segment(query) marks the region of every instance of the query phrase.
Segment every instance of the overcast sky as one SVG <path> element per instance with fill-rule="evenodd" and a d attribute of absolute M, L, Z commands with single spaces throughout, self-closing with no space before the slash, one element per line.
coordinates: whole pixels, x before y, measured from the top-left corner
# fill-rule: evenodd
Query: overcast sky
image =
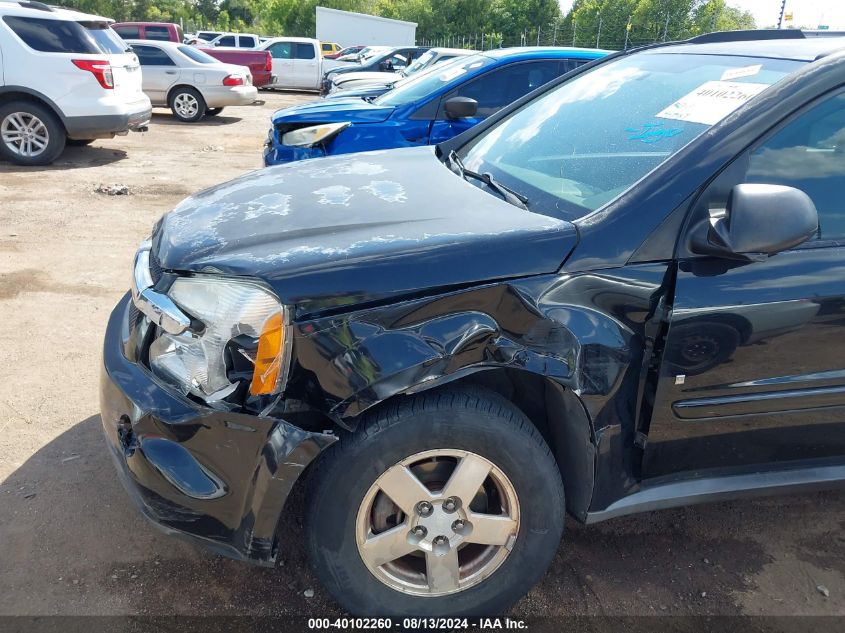
<path fill-rule="evenodd" d="M 821 25 L 828 25 L 831 30 L 845 30 L 845 0 L 786 0 L 786 13 L 792 12 L 794 16 L 793 25 L 815 28 Z M 780 10 L 781 0 L 728 0 L 726 4 L 750 11 L 754 16 L 758 27 L 776 25 Z M 572 4 L 572 0 L 561 0 L 560 4 L 564 12 L 568 11 Z"/>

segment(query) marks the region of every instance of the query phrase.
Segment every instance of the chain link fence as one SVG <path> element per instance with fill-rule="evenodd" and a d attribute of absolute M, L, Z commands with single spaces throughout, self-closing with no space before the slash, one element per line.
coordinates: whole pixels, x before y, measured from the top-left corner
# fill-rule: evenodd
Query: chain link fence
<path fill-rule="evenodd" d="M 535 27 L 516 34 L 486 33 L 456 34 L 417 34 L 417 44 L 421 46 L 442 47 L 482 50 L 519 46 L 571 46 L 620 50 L 667 40 L 666 31 L 657 35 L 647 36 L 630 29 L 625 24 L 620 28 L 602 28 L 594 23 L 579 30 L 577 22 L 563 23 L 558 22 Z"/>

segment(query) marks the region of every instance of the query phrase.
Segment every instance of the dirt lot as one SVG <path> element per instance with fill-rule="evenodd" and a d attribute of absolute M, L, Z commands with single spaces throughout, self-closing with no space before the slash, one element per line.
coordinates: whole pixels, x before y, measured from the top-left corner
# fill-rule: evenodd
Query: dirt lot
<path fill-rule="evenodd" d="M 260 150 L 272 109 L 312 97 L 264 93 L 265 106 L 227 109 L 221 116 L 193 126 L 175 123 L 165 111 L 157 111 L 150 131 L 70 150 L 50 169 L 24 170 L 0 163 L 0 614 L 331 614 L 338 611 L 317 584 L 302 558 L 298 520 L 291 517 L 283 567 L 269 571 L 209 555 L 159 533 L 141 518 L 115 478 L 101 435 L 97 396 L 100 345 L 108 313 L 128 286 L 132 254 L 160 215 L 190 193 L 260 167 Z M 827 493 L 698 507 L 620 519 L 588 528 L 571 523 L 547 578 L 514 608 L 515 615 L 845 614 L 845 493 Z M 100 184 L 127 184 L 129 196 L 110 196 L 94 192 Z"/>

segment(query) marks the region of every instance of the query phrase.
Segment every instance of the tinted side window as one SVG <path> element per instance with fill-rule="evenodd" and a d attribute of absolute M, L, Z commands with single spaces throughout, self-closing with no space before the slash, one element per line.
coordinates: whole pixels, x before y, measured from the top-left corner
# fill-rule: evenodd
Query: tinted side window
<path fill-rule="evenodd" d="M 292 44 L 289 42 L 277 42 L 266 49 L 270 52 L 272 57 L 278 59 L 293 59 L 292 50 Z"/>
<path fill-rule="evenodd" d="M 313 45 L 308 43 L 296 43 L 296 59 L 314 59 L 316 55 Z"/>
<path fill-rule="evenodd" d="M 574 59 L 567 59 L 560 62 L 559 74 L 564 74 L 573 70 L 586 63 L 586 60 Z"/>
<path fill-rule="evenodd" d="M 170 41 L 170 32 L 168 28 L 164 26 L 145 26 L 145 39 L 161 41 Z"/>
<path fill-rule="evenodd" d="M 221 39 L 217 41 L 216 46 L 225 47 L 235 47 L 236 45 L 235 36 L 226 36 L 221 38 Z"/>
<path fill-rule="evenodd" d="M 544 60 L 533 62 L 518 63 L 495 69 L 457 88 L 444 96 L 441 102 L 441 110 L 438 117 L 444 119 L 443 105 L 447 100 L 458 96 L 472 98 L 478 102 L 478 116 L 482 118 L 490 116 L 502 108 L 558 76 L 559 68 L 559 60 Z"/>
<path fill-rule="evenodd" d="M 169 56 L 162 50 L 157 47 L 137 45 L 132 48 L 138 57 L 141 66 L 174 66 L 175 64 Z"/>
<path fill-rule="evenodd" d="M 802 190 L 813 200 L 819 215 L 819 238 L 826 240 L 845 240 L 845 159 L 845 94 L 841 93 L 817 105 L 790 123 L 751 153 L 746 182 L 778 184 L 794 187 Z"/>
<path fill-rule="evenodd" d="M 141 39 L 140 31 L 139 27 L 135 26 L 122 26 L 120 27 L 115 27 L 114 29 L 121 38 L 126 39 Z"/>
<path fill-rule="evenodd" d="M 258 44 L 255 37 L 251 36 L 239 36 L 239 47 L 251 48 L 257 46 Z"/>
<path fill-rule="evenodd" d="M 83 23 L 82 26 L 87 30 L 89 35 L 97 44 L 103 53 L 109 53 L 113 54 L 122 53 L 129 47 L 106 25 L 93 23 Z"/>
<path fill-rule="evenodd" d="M 398 54 L 394 54 L 389 57 L 379 65 L 389 72 L 403 69 L 407 66 L 409 59 L 406 55 Z"/>
<path fill-rule="evenodd" d="M 331 52 L 332 50 L 332 44 L 322 43 L 321 45 L 323 53 L 324 52 Z"/>
<path fill-rule="evenodd" d="M 2 19 L 12 30 L 19 37 L 31 48 L 39 52 L 96 54 L 101 52 L 99 48 L 80 24 L 70 21 L 11 16 L 6 16 Z"/>
<path fill-rule="evenodd" d="M 723 212 L 731 190 L 736 184 L 745 183 L 777 184 L 798 188 L 808 195 L 815 205 L 819 216 L 819 232 L 815 239 L 840 241 L 845 240 L 845 160 L 845 93 L 840 93 L 819 103 L 794 119 L 749 152 L 739 156 L 709 187 L 696 207 L 694 223 L 700 222 L 707 216 Z"/>

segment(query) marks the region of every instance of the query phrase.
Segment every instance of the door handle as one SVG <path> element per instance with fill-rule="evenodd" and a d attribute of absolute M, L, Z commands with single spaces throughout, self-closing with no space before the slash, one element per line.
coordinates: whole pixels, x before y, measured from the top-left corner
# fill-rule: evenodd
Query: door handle
<path fill-rule="evenodd" d="M 167 74 L 172 75 L 178 74 L 177 73 L 177 71 L 172 70 L 168 70 L 164 72 Z"/>

